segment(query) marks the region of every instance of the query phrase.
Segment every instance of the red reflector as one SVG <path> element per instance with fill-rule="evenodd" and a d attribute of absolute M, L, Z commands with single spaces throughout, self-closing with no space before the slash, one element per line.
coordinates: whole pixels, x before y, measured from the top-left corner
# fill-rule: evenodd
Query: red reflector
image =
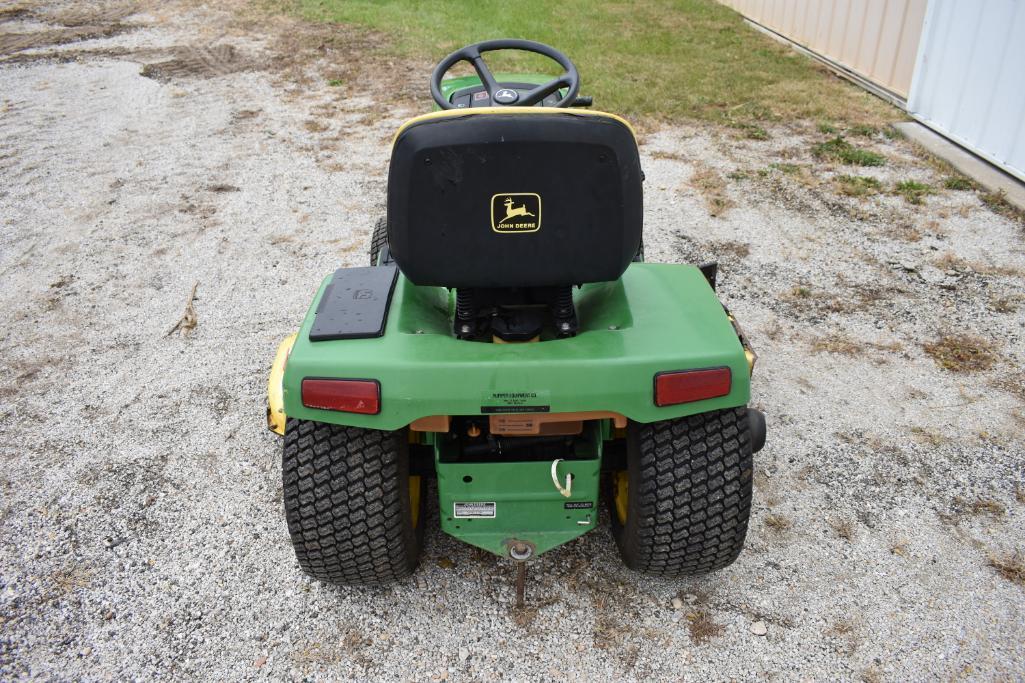
<path fill-rule="evenodd" d="M 302 402 L 305 407 L 364 414 L 378 414 L 380 410 L 380 390 L 378 381 L 369 380 L 303 379 L 302 384 Z"/>
<path fill-rule="evenodd" d="M 660 407 L 724 396 L 731 392 L 731 370 L 727 367 L 720 368 L 660 373 L 655 377 L 655 404 Z"/>

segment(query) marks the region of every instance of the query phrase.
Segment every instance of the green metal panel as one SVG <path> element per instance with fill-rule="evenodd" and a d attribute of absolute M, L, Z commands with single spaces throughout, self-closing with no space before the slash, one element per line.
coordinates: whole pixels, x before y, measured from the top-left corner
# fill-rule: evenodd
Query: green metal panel
<path fill-rule="evenodd" d="M 565 460 L 557 465 L 559 480 L 564 483 L 567 475 L 572 474 L 571 496 L 565 497 L 556 489 L 551 476 L 552 462 L 521 462 L 443 463 L 444 444 L 439 444 L 436 451 L 439 503 L 442 530 L 458 539 L 507 558 L 510 541 L 526 542 L 534 546 L 535 556 L 569 541 L 595 528 L 598 517 L 598 498 L 600 474 L 601 436 L 598 425 L 592 423 L 586 435 L 588 442 L 578 454 L 589 459 Z M 468 508 L 475 508 L 482 517 L 461 517 Z"/>
<path fill-rule="evenodd" d="M 384 335 L 380 338 L 311 342 L 308 335 L 320 299 L 330 278 L 325 279 L 311 305 L 289 357 L 284 376 L 284 405 L 288 417 L 388 430 L 400 428 L 419 418 L 434 415 L 478 415 L 497 393 L 531 393 L 552 412 L 615 411 L 643 423 L 747 404 L 750 390 L 748 368 L 743 349 L 717 297 L 696 266 L 632 263 L 619 281 L 588 285 L 573 291 L 581 327 L 576 337 L 525 344 L 496 344 L 458 340 L 452 335 L 448 289 L 416 286 L 399 275 Z M 381 412 L 377 415 L 358 415 L 302 407 L 300 388 L 303 377 L 373 378 L 381 384 Z M 732 370 L 732 392 L 725 397 L 660 408 L 653 402 L 653 378 L 657 372 L 726 366 Z"/>

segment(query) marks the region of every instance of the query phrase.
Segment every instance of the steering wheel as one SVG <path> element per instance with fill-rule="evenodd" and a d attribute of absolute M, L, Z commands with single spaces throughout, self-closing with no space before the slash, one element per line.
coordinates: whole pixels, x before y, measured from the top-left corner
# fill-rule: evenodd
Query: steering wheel
<path fill-rule="evenodd" d="M 516 39 L 498 39 L 475 43 L 462 48 L 445 57 L 435 68 L 431 76 L 430 87 L 432 98 L 443 109 L 457 108 L 443 96 L 441 88 L 442 80 L 450 68 L 460 61 L 469 62 L 474 68 L 488 94 L 492 105 L 513 106 L 532 106 L 560 88 L 568 88 L 567 93 L 553 106 L 566 108 L 573 103 L 579 90 L 579 75 L 575 66 L 566 55 L 550 46 L 532 41 Z M 537 86 L 522 95 L 513 89 L 500 87 L 483 59 L 483 53 L 497 50 L 520 50 L 543 55 L 555 61 L 564 69 L 564 73 L 552 80 Z"/>

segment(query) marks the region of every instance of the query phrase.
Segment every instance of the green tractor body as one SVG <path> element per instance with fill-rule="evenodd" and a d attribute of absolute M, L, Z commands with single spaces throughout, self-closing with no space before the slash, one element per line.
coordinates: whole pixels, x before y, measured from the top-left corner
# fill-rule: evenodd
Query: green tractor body
<path fill-rule="evenodd" d="M 532 558 L 598 527 L 601 500 L 606 498 L 624 558 L 633 567 L 672 576 L 724 567 L 737 556 L 739 545 L 706 544 L 693 553 L 707 517 L 742 543 L 750 497 L 750 455 L 765 438 L 756 416 L 747 411 L 754 356 L 734 319 L 716 297 L 713 271 L 695 266 L 631 262 L 617 279 L 569 286 L 574 314 L 572 334 L 547 320 L 530 339 L 507 341 L 499 331 L 474 340 L 458 334 L 464 288 L 415 283 L 389 254 L 388 236 L 398 255 L 400 237 L 382 221 L 375 236 L 371 267 L 340 270 L 324 279 L 297 334 L 282 344 L 271 373 L 268 414 L 271 428 L 285 435 L 285 495 L 290 529 L 302 567 L 318 578 L 344 583 L 374 582 L 404 576 L 413 566 L 425 519 L 426 480 L 435 479 L 441 529 L 458 539 L 514 561 Z M 683 470 L 690 473 L 680 494 L 692 507 L 682 539 L 658 539 L 659 511 L 643 507 L 668 480 Z M 477 76 L 438 81 L 439 90 L 448 103 L 473 90 L 490 94 Z M 506 210 L 492 197 L 491 225 L 498 234 L 495 211 L 532 216 L 542 207 L 506 199 Z M 548 82 L 548 77 L 498 74 L 502 86 L 526 89 Z M 665 565 L 655 541 L 682 548 L 677 564 Z M 351 334 L 337 325 L 347 315 L 347 324 L 370 328 L 370 334 Z M 653 458 L 682 464 L 663 476 Z M 373 513 L 377 499 L 395 512 Z M 547 95 L 558 99 L 574 88 L 563 87 Z M 674 443 L 696 444 L 683 453 Z M 405 535 L 387 529 L 404 525 Z"/>

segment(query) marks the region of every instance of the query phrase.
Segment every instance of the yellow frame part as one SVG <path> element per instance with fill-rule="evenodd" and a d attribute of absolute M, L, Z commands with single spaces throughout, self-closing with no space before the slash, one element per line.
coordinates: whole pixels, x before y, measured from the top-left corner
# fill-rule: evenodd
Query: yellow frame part
<path fill-rule="evenodd" d="M 279 345 L 273 361 L 268 382 L 267 397 L 267 423 L 270 430 L 280 435 L 284 435 L 287 417 L 284 410 L 283 387 L 283 379 L 285 366 L 289 355 L 298 335 L 294 333 L 283 340 Z"/>

